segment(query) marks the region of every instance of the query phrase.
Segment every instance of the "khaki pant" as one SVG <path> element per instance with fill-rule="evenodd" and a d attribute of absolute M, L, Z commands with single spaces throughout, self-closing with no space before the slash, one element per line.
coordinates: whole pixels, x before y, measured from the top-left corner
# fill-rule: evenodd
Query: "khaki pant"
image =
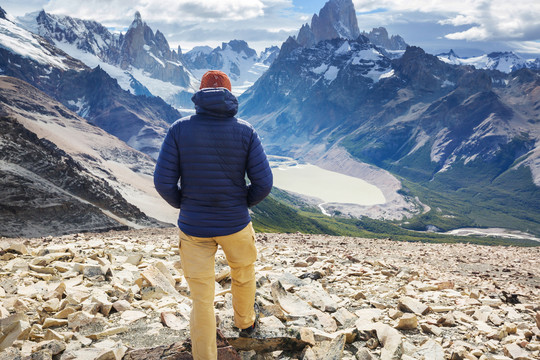
<path fill-rule="evenodd" d="M 208 238 L 195 237 L 187 235 L 180 231 L 180 255 L 185 277 L 189 286 L 192 302 L 192 310 L 190 320 L 190 330 L 192 342 L 192 351 L 195 360 L 217 360 L 216 323 L 214 311 L 215 271 L 215 255 L 218 245 L 222 247 L 231 270 L 233 304 L 235 325 L 240 329 L 249 328 L 255 321 L 254 302 L 256 289 L 254 263 L 257 257 L 257 251 L 255 245 L 255 233 L 251 223 L 242 230 L 231 235 Z"/>

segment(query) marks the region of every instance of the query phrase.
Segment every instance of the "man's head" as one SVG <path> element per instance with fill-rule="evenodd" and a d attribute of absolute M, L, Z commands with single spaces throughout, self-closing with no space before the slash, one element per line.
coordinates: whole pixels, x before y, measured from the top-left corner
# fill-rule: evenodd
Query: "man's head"
<path fill-rule="evenodd" d="M 201 81 L 200 89 L 209 88 L 213 88 L 222 87 L 227 89 L 231 92 L 231 83 L 228 77 L 224 72 L 216 70 L 210 70 L 203 75 Z"/>

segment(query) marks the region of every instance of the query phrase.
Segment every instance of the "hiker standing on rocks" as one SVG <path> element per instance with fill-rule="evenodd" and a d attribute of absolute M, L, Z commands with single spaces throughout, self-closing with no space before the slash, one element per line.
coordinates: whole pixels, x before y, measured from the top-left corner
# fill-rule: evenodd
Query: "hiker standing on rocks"
<path fill-rule="evenodd" d="M 209 71 L 202 76 L 200 89 L 192 98 L 197 114 L 177 120 L 169 129 L 161 148 L 154 174 L 155 188 L 170 205 L 180 210 L 178 225 L 180 229 L 180 255 L 185 277 L 188 283 L 193 303 L 190 322 L 193 355 L 195 360 L 217 360 L 216 331 L 216 321 L 214 311 L 215 272 L 214 263 L 218 244 L 222 247 L 231 270 L 233 304 L 235 324 L 240 330 L 240 336 L 250 336 L 257 324 L 254 303 L 256 289 L 254 263 L 256 259 L 255 235 L 248 209 L 263 200 L 271 191 L 273 180 L 271 169 L 257 133 L 250 124 L 235 117 L 238 110 L 238 100 L 231 92 L 231 83 L 226 74 L 220 71 Z M 252 184 L 246 185 L 246 174 Z"/>

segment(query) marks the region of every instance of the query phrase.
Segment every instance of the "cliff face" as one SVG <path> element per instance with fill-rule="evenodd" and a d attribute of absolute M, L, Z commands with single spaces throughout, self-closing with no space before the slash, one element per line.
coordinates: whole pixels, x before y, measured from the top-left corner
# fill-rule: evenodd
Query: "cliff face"
<path fill-rule="evenodd" d="M 154 33 L 152 29 L 143 21 L 139 12 L 137 12 L 133 22 L 120 43 L 119 57 L 113 62 L 119 64 L 122 69 L 128 70 L 132 67 L 146 71 L 154 78 L 184 87 L 190 87 L 190 77 L 188 72 L 183 66 L 181 54 L 171 51 L 168 43 L 165 37 L 159 30 Z"/>
<path fill-rule="evenodd" d="M 37 89 L 20 80 L 3 76 L 0 80 L 0 109 L 1 113 L 0 128 L 0 169 L 2 176 L 0 203 L 1 212 L 0 233 L 4 236 L 32 236 L 102 230 L 132 226 L 155 226 L 161 223 L 146 215 L 123 195 L 136 192 L 137 183 L 152 174 L 153 164 L 149 157 L 130 148 L 119 140 L 87 122 Z M 138 197 L 144 197 L 143 192 L 139 191 Z"/>

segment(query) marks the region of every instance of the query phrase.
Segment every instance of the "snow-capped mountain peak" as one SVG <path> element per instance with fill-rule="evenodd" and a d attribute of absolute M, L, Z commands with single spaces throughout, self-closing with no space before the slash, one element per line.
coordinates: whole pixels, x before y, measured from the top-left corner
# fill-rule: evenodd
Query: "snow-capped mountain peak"
<path fill-rule="evenodd" d="M 452 50 L 449 52 L 436 55 L 441 61 L 455 65 L 469 65 L 479 69 L 497 70 L 502 72 L 507 73 L 524 68 L 528 68 L 537 69 L 538 67 L 539 59 L 525 59 L 518 55 L 512 52 L 494 52 L 475 57 L 465 58 L 460 57 Z"/>
<path fill-rule="evenodd" d="M 233 40 L 227 43 L 222 43 L 221 47 L 216 47 L 214 50 L 207 46 L 199 46 L 186 53 L 184 57 L 186 64 L 198 80 L 207 70 L 220 70 L 228 74 L 232 84 L 234 94 L 240 95 L 256 81 L 267 69 L 279 52 L 279 48 L 275 47 L 268 48 L 258 56 L 256 51 L 250 47 L 244 40 Z"/>
<path fill-rule="evenodd" d="M 70 57 L 66 54 L 53 47 L 44 39 L 24 29 L 17 24 L 7 19 L 7 14 L 3 12 L 4 16 L 0 18 L 0 47 L 5 49 L 24 58 L 30 59 L 43 65 L 62 70 L 73 69 L 84 69 L 85 65 Z"/>
<path fill-rule="evenodd" d="M 303 46 L 311 46 L 321 41 L 329 40 L 337 38 L 352 39 L 356 39 L 360 34 L 355 9 L 352 0 L 329 0 L 320 11 L 318 15 L 314 13 L 310 26 L 306 24 L 301 28 L 297 37 L 298 43 Z"/>
<path fill-rule="evenodd" d="M 144 25 L 142 19 L 142 17 L 139 11 L 136 11 L 134 15 L 134 19 L 129 28 L 130 29 L 134 28 L 141 27 Z"/>
<path fill-rule="evenodd" d="M 196 79 L 185 67 L 180 48 L 177 52 L 171 50 L 165 36 L 159 31 L 154 32 L 143 20 L 140 13 L 136 11 L 133 21 L 126 34 L 114 34 L 102 25 L 94 21 L 78 19 L 62 15 L 50 14 L 43 11 L 18 18 L 18 23 L 26 29 L 42 36 L 57 47 L 74 57 L 82 61 L 88 66 L 92 68 L 99 66 L 111 76 L 116 79 L 121 87 L 137 95 L 148 95 L 159 96 L 171 104 L 181 107 L 187 105 L 191 106 L 190 93 L 194 92 Z"/>

